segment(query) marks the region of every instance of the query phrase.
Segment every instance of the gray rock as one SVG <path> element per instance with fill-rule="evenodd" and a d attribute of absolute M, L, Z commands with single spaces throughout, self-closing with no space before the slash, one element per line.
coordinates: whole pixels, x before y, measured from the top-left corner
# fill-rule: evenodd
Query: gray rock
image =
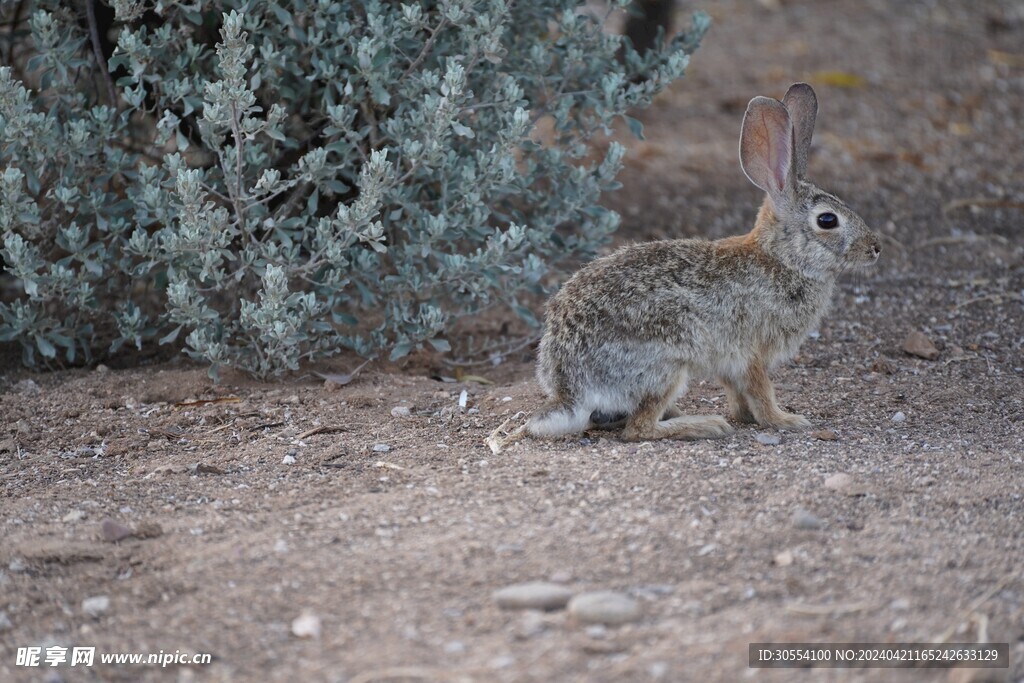
<path fill-rule="evenodd" d="M 824 528 L 826 524 L 825 521 L 803 508 L 797 508 L 794 512 L 792 518 L 792 523 L 795 528 L 807 530 L 819 530 Z"/>
<path fill-rule="evenodd" d="M 781 438 L 778 434 L 760 433 L 755 437 L 758 442 L 763 445 L 775 446 L 781 444 Z"/>
<path fill-rule="evenodd" d="M 387 444 L 381 443 L 377 443 L 372 447 L 373 452 L 382 452 L 380 453 L 389 452 L 392 448 Z"/>
<path fill-rule="evenodd" d="M 41 390 L 38 384 L 33 379 L 25 379 L 16 383 L 13 388 L 14 392 L 34 396 L 39 394 Z"/>
<path fill-rule="evenodd" d="M 570 615 L 583 624 L 619 625 L 637 621 L 642 617 L 642 610 L 640 604 L 634 599 L 624 594 L 611 591 L 599 591 L 576 595 L 569 603 L 568 608 Z"/>
<path fill-rule="evenodd" d="M 561 609 L 567 604 L 572 596 L 572 591 L 564 586 L 546 582 L 531 582 L 521 584 L 511 585 L 494 592 L 492 597 L 501 609 L 529 609 L 550 610 Z"/>
<path fill-rule="evenodd" d="M 905 414 L 901 411 L 897 411 L 891 418 L 892 422 L 900 423 L 905 422 L 906 418 Z"/>
<path fill-rule="evenodd" d="M 411 416 L 411 411 L 409 407 L 405 406 L 397 406 L 391 409 L 391 416 L 398 418 L 403 418 Z"/>
<path fill-rule="evenodd" d="M 134 530 L 109 518 L 101 520 L 100 529 L 102 539 L 107 542 L 118 542 L 134 535 Z"/>

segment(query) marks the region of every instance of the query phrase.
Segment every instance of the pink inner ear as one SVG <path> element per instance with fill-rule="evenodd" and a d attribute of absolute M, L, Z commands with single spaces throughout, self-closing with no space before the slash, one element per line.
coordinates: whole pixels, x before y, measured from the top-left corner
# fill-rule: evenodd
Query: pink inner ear
<path fill-rule="evenodd" d="M 765 159 L 775 184 L 774 190 L 781 193 L 785 189 L 791 162 L 790 122 L 773 111 L 767 110 L 762 112 L 762 121 L 766 132 Z"/>
<path fill-rule="evenodd" d="M 758 97 L 751 100 L 744 118 L 740 148 L 740 156 L 744 171 L 753 183 L 764 190 L 776 201 L 785 201 L 791 172 L 793 151 L 792 126 L 789 114 L 781 102 L 764 97 Z"/>

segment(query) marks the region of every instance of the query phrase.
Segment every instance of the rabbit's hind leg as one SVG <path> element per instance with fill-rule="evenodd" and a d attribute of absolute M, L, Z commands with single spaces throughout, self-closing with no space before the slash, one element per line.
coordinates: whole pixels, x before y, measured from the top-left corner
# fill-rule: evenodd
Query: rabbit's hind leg
<path fill-rule="evenodd" d="M 622 433 L 623 439 L 632 441 L 670 438 L 689 439 L 714 438 L 724 436 L 732 432 L 732 428 L 722 416 L 703 416 L 681 415 L 674 404 L 677 392 L 673 390 L 661 395 L 650 395 L 641 401 L 637 410 L 629 417 Z M 669 419 L 662 419 L 663 415 Z"/>

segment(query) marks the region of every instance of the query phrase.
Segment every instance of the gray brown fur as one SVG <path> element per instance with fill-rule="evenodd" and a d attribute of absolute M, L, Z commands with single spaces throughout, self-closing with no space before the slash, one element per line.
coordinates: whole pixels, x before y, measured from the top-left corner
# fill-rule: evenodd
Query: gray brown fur
<path fill-rule="evenodd" d="M 788 92 L 784 103 L 763 96 L 752 100 L 745 115 L 740 147 L 743 172 L 767 194 L 750 234 L 713 241 L 686 239 L 631 245 L 583 267 L 549 301 L 537 372 L 548 402 L 528 420 L 524 430 L 533 436 L 554 437 L 617 424 L 598 424 L 591 416 L 624 416 L 623 438 L 632 439 L 717 437 L 733 429 L 721 416 L 682 416 L 674 404 L 692 378 L 715 378 L 725 387 L 733 420 L 790 429 L 810 426 L 805 418 L 779 409 L 767 372 L 790 358 L 827 310 L 837 276 L 846 269 L 872 264 L 880 254 L 879 240 L 844 202 L 803 180 L 817 108 L 814 92 L 806 84 L 796 84 Z M 825 231 L 817 226 L 817 215 L 832 212 L 840 218 L 839 227 Z"/>

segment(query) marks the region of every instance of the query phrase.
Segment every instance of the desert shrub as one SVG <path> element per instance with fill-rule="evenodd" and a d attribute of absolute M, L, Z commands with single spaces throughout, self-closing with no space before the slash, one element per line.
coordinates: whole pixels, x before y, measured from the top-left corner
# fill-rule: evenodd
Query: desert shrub
<path fill-rule="evenodd" d="M 263 377 L 299 367 L 299 362 L 349 348 L 367 357 L 387 348 L 395 359 L 426 343 L 445 351 L 445 333 L 457 318 L 501 304 L 532 320 L 522 293 L 542 290 L 542 275 L 566 258 L 587 258 L 617 226 L 618 217 L 597 204 L 600 192 L 614 187 L 623 147 L 593 142 L 622 116 L 639 135 L 639 123 L 626 115 L 680 76 L 708 23 L 698 14 L 690 31 L 643 55 L 621 45 L 623 41 L 571 1 L 514 3 L 507 0 L 235 2 L 119 0 L 72 3 L 38 0 L 5 4 L 1 21 L 11 39 L 8 66 L 0 67 L 0 227 L 7 284 L 0 282 L 0 340 L 20 342 L 26 364 L 88 362 L 95 354 L 148 343 L 177 344 L 212 368 L 237 367 Z"/>

